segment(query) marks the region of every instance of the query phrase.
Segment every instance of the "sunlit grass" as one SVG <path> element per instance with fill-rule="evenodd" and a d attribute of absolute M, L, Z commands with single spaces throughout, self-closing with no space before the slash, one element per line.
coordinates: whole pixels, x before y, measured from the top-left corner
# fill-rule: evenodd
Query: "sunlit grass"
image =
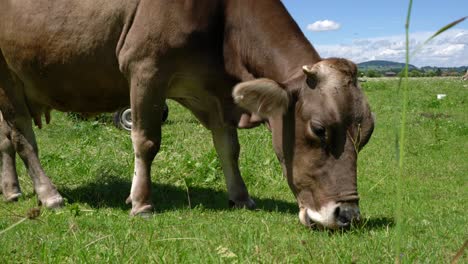
<path fill-rule="evenodd" d="M 397 113 L 401 106 L 398 97 L 398 79 L 375 79 L 362 84 L 377 118 L 376 129 L 371 140 L 359 156 L 358 183 L 363 224 L 348 232 L 332 233 L 307 229 L 299 223 L 297 206 L 282 174 L 271 145 L 271 136 L 265 127 L 240 131 L 241 149 L 240 167 L 247 185 L 260 209 L 253 211 L 228 209 L 224 181 L 211 141 L 210 134 L 183 108 L 171 101 L 169 121 L 163 128 L 163 146 L 154 163 L 152 173 L 155 216 L 147 220 L 129 217 L 129 206 L 123 203 L 129 192 L 133 167 L 131 142 L 128 134 L 103 121 L 75 121 L 63 114 L 54 112 L 51 125 L 36 131 L 44 167 L 68 202 L 64 210 L 54 211 L 43 210 L 38 218 L 23 221 L 0 235 L 0 263 L 50 262 L 55 263 L 99 262 L 122 263 L 158 262 L 207 263 L 229 262 L 294 263 L 392 263 L 396 257 L 395 244 L 397 237 L 394 214 L 396 207 L 397 177 L 394 142 L 394 127 L 399 121 Z M 402 262 L 436 263 L 449 262 L 463 244 L 466 237 L 466 188 L 468 165 L 465 160 L 468 155 L 468 127 L 466 83 L 454 78 L 423 78 L 407 80 L 409 87 L 407 125 L 407 140 L 405 160 L 405 175 L 402 186 L 405 232 L 401 239 Z M 18 165 L 24 196 L 15 204 L 0 203 L 0 231 L 5 230 L 24 218 L 30 209 L 37 206 L 30 181 L 22 165 Z M 448 94 L 443 100 L 436 100 L 437 93 Z"/>
<path fill-rule="evenodd" d="M 405 259 L 402 253 L 402 239 L 404 239 L 406 235 L 405 225 L 407 216 L 404 215 L 404 209 L 403 207 L 406 203 L 406 196 L 405 189 L 408 189 L 408 186 L 403 186 L 404 182 L 404 177 L 407 177 L 407 173 L 405 165 L 407 123 L 409 92 L 409 81 L 408 71 L 410 63 L 410 24 L 413 0 L 409 0 L 409 2 L 405 26 L 405 34 L 406 38 L 405 45 L 406 52 L 405 61 L 405 67 L 403 71 L 403 75 L 399 83 L 399 89 L 400 94 L 399 99 L 401 103 L 401 117 L 399 123 L 399 130 L 396 136 L 396 148 L 398 164 L 397 187 L 395 216 L 396 222 L 396 236 L 397 238 L 395 244 L 395 263 L 399 263 Z M 436 32 L 429 38 L 419 46 L 415 48 L 411 54 L 414 57 L 421 48 L 442 33 L 460 23 L 464 21 L 467 17 L 463 17 L 443 27 Z M 465 242 L 462 249 L 467 246 Z M 404 184 L 410 184 L 408 180 Z M 452 260 L 456 261 L 457 257 Z M 436 118 L 441 117 L 436 115 Z"/>

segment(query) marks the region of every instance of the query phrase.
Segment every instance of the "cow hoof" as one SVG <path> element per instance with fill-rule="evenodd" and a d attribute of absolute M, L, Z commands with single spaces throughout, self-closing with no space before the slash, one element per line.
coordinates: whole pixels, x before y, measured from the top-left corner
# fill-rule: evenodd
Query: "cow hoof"
<path fill-rule="evenodd" d="M 14 193 L 12 194 L 8 194 L 8 195 L 6 194 L 4 195 L 5 199 L 5 201 L 10 202 L 14 202 L 18 201 L 18 198 L 23 194 L 19 193 Z"/>
<path fill-rule="evenodd" d="M 243 201 L 235 201 L 229 200 L 229 207 L 232 208 L 240 208 L 252 210 L 256 208 L 256 205 L 254 201 L 250 198 L 247 199 L 249 200 Z"/>
<path fill-rule="evenodd" d="M 125 202 L 127 204 L 131 204 L 132 202 L 132 200 L 130 196 L 129 195 Z"/>
<path fill-rule="evenodd" d="M 60 208 L 64 205 L 64 201 L 63 199 L 60 195 L 56 195 L 54 196 L 49 198 L 42 202 L 43 206 L 44 206 L 49 209 L 56 209 Z"/>
<path fill-rule="evenodd" d="M 138 207 L 133 207 L 130 213 L 131 216 L 138 216 L 144 218 L 148 218 L 152 215 L 153 209 L 152 205 L 146 205 Z"/>
<path fill-rule="evenodd" d="M 153 215 L 152 211 L 150 212 L 141 212 L 135 215 L 135 217 L 138 217 L 144 219 L 150 219 Z"/>

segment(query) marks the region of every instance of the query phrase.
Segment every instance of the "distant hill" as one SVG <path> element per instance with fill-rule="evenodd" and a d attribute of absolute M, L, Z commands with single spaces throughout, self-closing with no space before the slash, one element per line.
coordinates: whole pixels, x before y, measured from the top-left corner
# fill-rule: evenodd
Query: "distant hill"
<path fill-rule="evenodd" d="M 370 61 L 364 62 L 357 64 L 359 70 L 363 71 L 374 70 L 380 72 L 392 71 L 396 72 L 400 72 L 405 66 L 405 64 L 396 62 L 381 60 L 374 60 Z M 415 66 L 410 64 L 409 66 L 409 70 L 415 69 L 419 69 Z"/>
<path fill-rule="evenodd" d="M 392 72 L 397 75 L 401 73 L 405 66 L 405 64 L 396 62 L 381 60 L 373 60 L 371 61 L 364 62 L 357 64 L 359 71 L 361 71 L 362 76 L 372 77 L 389 76 L 395 76 L 387 73 Z M 468 70 L 468 66 L 452 67 L 448 67 L 426 66 L 419 68 L 415 66 L 410 64 L 409 67 L 409 77 L 422 77 L 445 76 L 462 76 Z"/>

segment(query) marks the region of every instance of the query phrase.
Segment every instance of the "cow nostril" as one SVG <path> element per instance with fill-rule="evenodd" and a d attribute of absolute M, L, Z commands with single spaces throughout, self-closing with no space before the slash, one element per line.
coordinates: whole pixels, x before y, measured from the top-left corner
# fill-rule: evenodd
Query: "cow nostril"
<path fill-rule="evenodd" d="M 359 221 L 360 215 L 359 209 L 356 205 L 352 204 L 343 204 L 341 205 L 335 209 L 334 215 L 337 223 L 340 227 L 349 227 L 352 222 Z"/>
<path fill-rule="evenodd" d="M 351 221 L 351 219 L 346 216 L 339 216 L 337 220 L 338 225 L 341 227 L 346 227 L 350 225 Z"/>
<path fill-rule="evenodd" d="M 334 215 L 335 219 L 338 219 L 340 214 L 340 207 L 339 206 L 337 207 L 336 208 L 334 212 Z"/>
<path fill-rule="evenodd" d="M 351 220 L 348 213 L 345 211 L 347 211 L 346 209 L 342 210 L 341 207 L 341 206 L 340 206 L 336 208 L 334 214 L 337 224 L 341 227 L 348 227 L 351 222 Z"/>

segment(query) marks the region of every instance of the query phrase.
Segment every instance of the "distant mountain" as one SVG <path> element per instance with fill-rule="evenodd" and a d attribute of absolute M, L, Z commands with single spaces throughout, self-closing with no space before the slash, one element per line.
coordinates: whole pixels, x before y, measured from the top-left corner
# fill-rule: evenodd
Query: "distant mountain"
<path fill-rule="evenodd" d="M 405 64 L 396 62 L 381 60 L 374 60 L 370 61 L 364 62 L 357 64 L 359 70 L 363 71 L 374 70 L 380 72 L 391 71 L 398 72 L 402 70 L 405 66 Z M 409 70 L 415 69 L 419 69 L 415 66 L 410 64 L 409 66 Z"/>
<path fill-rule="evenodd" d="M 405 64 L 396 62 L 381 60 L 371 60 L 373 61 L 368 61 L 357 64 L 359 70 L 365 72 L 369 70 L 373 70 L 378 72 L 383 73 L 387 71 L 392 71 L 397 73 L 401 71 L 405 66 Z M 468 70 L 468 66 L 452 67 L 425 66 L 420 68 L 410 64 L 409 69 L 410 71 L 414 69 L 419 70 L 424 72 L 431 71 L 435 71 L 439 70 L 443 72 L 465 72 Z"/>

